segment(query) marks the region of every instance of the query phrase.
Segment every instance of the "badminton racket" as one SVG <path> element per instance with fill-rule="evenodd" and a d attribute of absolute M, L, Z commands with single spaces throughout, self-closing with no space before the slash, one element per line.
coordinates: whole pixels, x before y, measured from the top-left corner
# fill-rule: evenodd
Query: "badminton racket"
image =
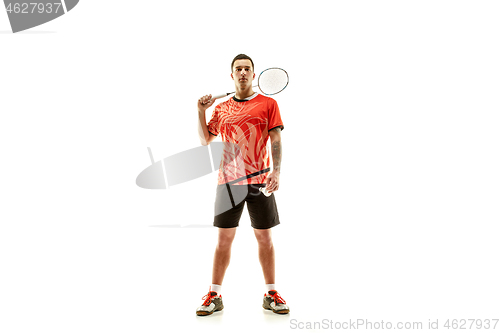
<path fill-rule="evenodd" d="M 282 91 L 287 87 L 289 81 L 289 77 L 286 71 L 280 68 L 268 68 L 260 73 L 257 82 L 258 84 L 252 87 L 258 87 L 261 92 L 265 95 L 273 95 L 277 94 Z M 235 93 L 236 92 L 230 92 L 213 96 L 211 100 L 222 98 Z"/>

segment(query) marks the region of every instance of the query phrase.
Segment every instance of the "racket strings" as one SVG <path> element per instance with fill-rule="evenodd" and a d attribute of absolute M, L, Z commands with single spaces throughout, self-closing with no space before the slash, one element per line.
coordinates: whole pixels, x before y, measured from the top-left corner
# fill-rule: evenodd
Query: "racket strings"
<path fill-rule="evenodd" d="M 272 68 L 267 70 L 266 70 L 260 74 L 258 83 L 259 87 L 263 94 L 269 95 L 273 95 L 278 93 L 283 90 L 287 86 L 288 82 L 288 74 L 284 70 L 277 68 Z"/>

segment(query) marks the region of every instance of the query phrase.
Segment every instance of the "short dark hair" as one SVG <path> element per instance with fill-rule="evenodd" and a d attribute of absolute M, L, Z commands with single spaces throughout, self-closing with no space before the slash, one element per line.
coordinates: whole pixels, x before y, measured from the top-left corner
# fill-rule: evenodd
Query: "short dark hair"
<path fill-rule="evenodd" d="M 252 69 L 254 72 L 254 64 L 251 58 L 248 56 L 244 54 L 238 54 L 233 60 L 231 64 L 231 72 L 233 72 L 233 66 L 236 60 L 240 60 L 245 59 L 251 60 L 250 61 L 252 65 Z"/>

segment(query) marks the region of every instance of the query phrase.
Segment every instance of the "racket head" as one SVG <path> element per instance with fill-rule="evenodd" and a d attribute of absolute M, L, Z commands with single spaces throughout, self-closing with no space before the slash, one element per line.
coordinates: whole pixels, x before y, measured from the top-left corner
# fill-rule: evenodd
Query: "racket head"
<path fill-rule="evenodd" d="M 274 68 L 269 68 L 261 72 L 258 78 L 258 86 L 262 93 L 266 95 L 274 95 L 282 91 L 287 87 L 289 80 L 288 74 L 285 70 L 281 68 L 273 67 Z"/>

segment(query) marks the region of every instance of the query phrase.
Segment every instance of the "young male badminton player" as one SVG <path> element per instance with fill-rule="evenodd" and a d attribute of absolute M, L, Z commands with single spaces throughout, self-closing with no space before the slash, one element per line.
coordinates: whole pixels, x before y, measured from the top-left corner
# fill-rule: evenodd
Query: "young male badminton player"
<path fill-rule="evenodd" d="M 258 252 L 266 286 L 263 303 L 264 308 L 280 314 L 289 313 L 289 307 L 277 291 L 275 285 L 275 256 L 270 229 L 280 223 L 275 198 L 273 192 L 278 191 L 281 165 L 281 132 L 284 128 L 277 103 L 274 99 L 254 92 L 251 84 L 255 77 L 253 60 L 245 54 L 239 54 L 233 60 L 231 66 L 231 74 L 236 90 L 234 97 L 216 106 L 209 122 L 206 123 L 205 112 L 215 101 L 210 94 L 198 99 L 199 127 L 200 142 L 204 145 L 208 145 L 220 134 L 223 141 L 237 147 L 236 152 L 229 158 L 223 156 L 219 172 L 215 203 L 215 211 L 214 226 L 218 227 L 218 238 L 213 261 L 212 282 L 208 294 L 203 297 L 204 302 L 196 311 L 197 315 L 208 315 L 223 309 L 221 294 L 221 284 L 230 261 L 231 247 L 245 203 L 247 207 L 258 244 Z M 269 173 L 270 160 L 266 145 L 270 137 L 271 143 L 273 170 Z M 228 199 L 233 203 L 228 209 L 220 209 Z M 264 186 L 271 195 L 267 196 L 258 189 Z M 243 199 L 238 204 L 234 201 L 237 196 Z M 231 185 L 228 184 L 239 179 L 244 179 Z"/>

